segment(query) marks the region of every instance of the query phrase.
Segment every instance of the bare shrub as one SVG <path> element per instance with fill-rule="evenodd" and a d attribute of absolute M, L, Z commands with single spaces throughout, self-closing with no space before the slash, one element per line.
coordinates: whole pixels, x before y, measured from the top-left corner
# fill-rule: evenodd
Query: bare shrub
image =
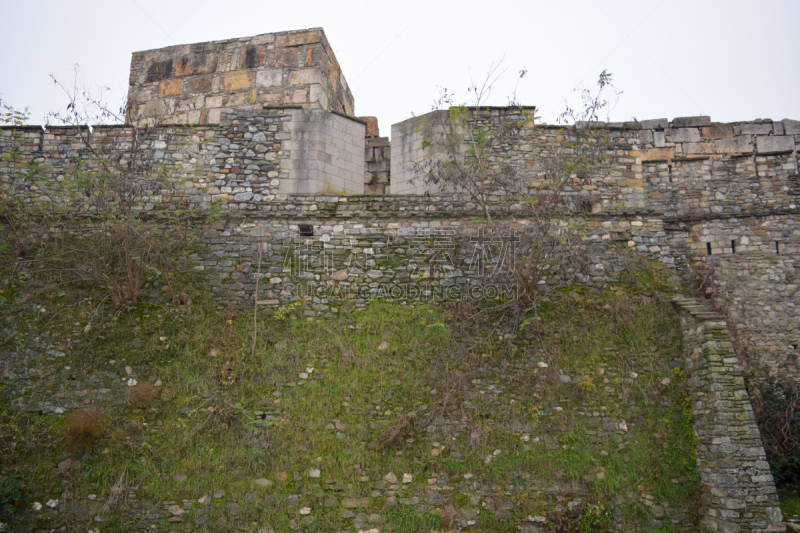
<path fill-rule="evenodd" d="M 128 398 L 129 402 L 133 408 L 141 408 L 151 403 L 158 395 L 158 391 L 152 383 L 148 382 L 142 382 L 128 389 Z"/>
<path fill-rule="evenodd" d="M 470 83 L 469 92 L 474 97 L 470 105 L 453 105 L 451 94 L 443 90 L 423 125 L 423 149 L 430 148 L 430 155 L 412 164 L 416 178 L 428 184 L 467 192 L 481 208 L 487 225 L 483 232 L 501 234 L 514 241 L 513 275 L 521 290 L 525 310 L 536 309 L 542 292 L 549 292 L 583 280 L 588 271 L 588 255 L 582 240 L 587 230 L 582 216 L 595 210 L 602 200 L 598 192 L 574 191 L 582 181 L 607 174 L 616 157 L 613 136 L 605 123 L 599 120 L 602 113 L 607 113 L 613 107 L 604 93 L 613 86 L 611 74 L 605 71 L 599 77 L 596 90 L 581 89 L 581 106 L 567 106 L 558 118 L 565 126 L 554 135 L 552 146 L 540 148 L 534 159 L 507 157 L 503 148 L 529 141 L 534 125 L 533 108 L 509 107 L 497 112 L 485 107 L 485 102 L 500 74 L 499 65 L 491 67 L 483 83 Z M 489 196 L 496 193 L 509 198 L 527 198 L 517 223 L 494 223 L 489 208 Z"/>
<path fill-rule="evenodd" d="M 87 450 L 90 447 L 102 436 L 105 430 L 106 422 L 105 414 L 100 411 L 86 410 L 77 410 L 68 414 L 64 422 L 64 437 L 68 448 L 73 452 L 79 452 Z"/>

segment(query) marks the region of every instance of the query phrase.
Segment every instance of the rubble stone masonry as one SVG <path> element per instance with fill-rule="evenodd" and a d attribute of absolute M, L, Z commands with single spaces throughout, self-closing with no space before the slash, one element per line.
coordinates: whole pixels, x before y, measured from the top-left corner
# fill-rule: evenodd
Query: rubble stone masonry
<path fill-rule="evenodd" d="M 436 154 L 437 146 L 422 148 L 423 129 L 436 115 L 414 118 L 392 127 L 392 140 L 381 138 L 374 118 L 354 119 L 353 99 L 321 28 L 137 52 L 132 60 L 129 102 L 141 111 L 190 125 L 159 126 L 143 149 L 143 157 L 164 164 L 179 187 L 146 197 L 139 208 L 148 213 L 221 203 L 225 219 L 203 230 L 208 252 L 193 258 L 196 269 L 205 271 L 219 305 L 297 306 L 309 316 L 331 316 L 364 306 L 367 299 L 510 298 L 515 290 L 510 265 L 502 262 L 514 235 L 491 235 L 474 219 L 482 214 L 477 204 L 462 193 L 423 185 L 413 174 L 413 161 Z M 749 348 L 751 358 L 782 377 L 798 379 L 800 316 L 797 301 L 800 224 L 797 144 L 800 140 L 800 121 L 760 121 L 714 124 L 707 116 L 608 124 L 617 158 L 595 174 L 573 178 L 565 193 L 584 199 L 568 221 L 584 225 L 591 263 L 586 284 L 616 283 L 637 254 L 662 262 L 668 275 L 690 288 L 711 287 L 726 306 L 728 325 Z M 704 523 L 709 529 L 727 532 L 780 530 L 775 493 L 732 345 L 721 318 L 701 310 L 695 302 L 677 301 L 684 311 L 684 343 L 691 379 L 700 468 L 706 490 Z M 73 179 L 72 162 L 86 151 L 80 129 L 49 127 L 0 128 L 0 154 L 15 156 L 0 159 L 0 194 L 46 205 L 79 201 L 63 195 L 63 185 Z M 568 148 L 570 140 L 563 128 L 529 123 L 510 139 L 492 146 L 491 159 L 513 165 L 523 188 L 534 190 L 541 179 L 540 157 Z M 494 219 L 506 223 L 510 231 L 523 231 L 529 216 L 524 198 L 498 188 L 491 191 L 489 206 Z M 130 140 L 129 126 L 94 127 L 90 142 L 124 151 Z M 521 119 L 531 108 L 489 108 L 478 111 L 484 124 Z M 17 162 L 38 162 L 44 179 L 32 180 L 19 173 Z M 257 295 L 256 288 L 259 254 L 263 258 Z"/>

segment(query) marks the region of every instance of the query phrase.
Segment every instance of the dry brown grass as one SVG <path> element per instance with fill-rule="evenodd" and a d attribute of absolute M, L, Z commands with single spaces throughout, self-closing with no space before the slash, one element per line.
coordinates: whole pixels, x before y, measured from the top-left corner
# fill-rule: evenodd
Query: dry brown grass
<path fill-rule="evenodd" d="M 143 382 L 129 388 L 128 398 L 129 402 L 133 408 L 141 408 L 151 403 L 158 395 L 158 391 L 152 383 L 148 382 Z"/>
<path fill-rule="evenodd" d="M 68 448 L 73 452 L 78 452 L 87 449 L 103 435 L 106 424 L 105 414 L 101 411 L 79 410 L 68 414 L 64 422 L 64 437 Z"/>

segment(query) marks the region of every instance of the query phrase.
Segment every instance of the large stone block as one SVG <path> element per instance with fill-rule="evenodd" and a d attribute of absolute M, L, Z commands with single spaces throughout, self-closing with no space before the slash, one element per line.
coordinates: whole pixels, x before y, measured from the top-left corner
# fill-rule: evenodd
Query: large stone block
<path fill-rule="evenodd" d="M 709 126 L 711 123 L 709 116 L 695 116 L 693 117 L 678 117 L 673 119 L 672 124 L 672 128 L 683 128 L 690 127 Z"/>
<path fill-rule="evenodd" d="M 239 60 L 239 68 L 255 68 L 263 66 L 266 62 L 267 52 L 264 47 L 256 46 L 247 46 L 240 51 Z"/>
<path fill-rule="evenodd" d="M 186 83 L 186 90 L 190 93 L 206 93 L 211 91 L 211 79 L 207 77 L 195 77 L 193 78 L 189 78 Z"/>
<path fill-rule="evenodd" d="M 788 119 L 784 119 L 782 122 L 784 129 L 784 133 L 788 135 L 793 134 L 800 134 L 800 121 Z"/>
<path fill-rule="evenodd" d="M 172 77 L 173 73 L 173 64 L 172 60 L 166 60 L 162 61 L 155 61 L 149 65 L 145 81 L 149 83 L 163 80 Z"/>
<path fill-rule="evenodd" d="M 666 118 L 659 119 L 655 119 L 645 120 L 640 122 L 642 129 L 656 129 L 665 128 L 669 127 L 669 120 Z"/>
<path fill-rule="evenodd" d="M 702 137 L 698 128 L 674 128 L 666 131 L 667 139 L 673 142 L 678 142 L 697 143 L 702 141 Z"/>
<path fill-rule="evenodd" d="M 163 117 L 166 113 L 166 103 L 162 100 L 154 100 L 146 103 L 143 110 L 144 116 L 149 117 Z"/>
<path fill-rule="evenodd" d="M 175 76 L 185 76 L 205 74 L 210 74 L 216 71 L 217 67 L 217 58 L 215 54 L 190 54 L 178 58 L 175 62 Z"/>
<path fill-rule="evenodd" d="M 683 153 L 688 154 L 712 154 L 716 153 L 716 144 L 709 142 L 704 142 L 702 143 L 685 143 L 683 146 Z"/>
<path fill-rule="evenodd" d="M 291 47 L 314 43 L 318 42 L 322 42 L 322 33 L 319 29 L 314 31 L 309 31 L 278 36 L 276 40 L 276 47 Z"/>
<path fill-rule="evenodd" d="M 733 126 L 730 124 L 713 124 L 708 127 L 703 129 L 704 133 L 711 139 L 717 139 L 730 138 L 734 136 Z"/>
<path fill-rule="evenodd" d="M 322 84 L 325 82 L 321 71 L 317 69 L 303 69 L 290 72 L 288 78 L 289 85 L 303 85 L 315 83 Z"/>
<path fill-rule="evenodd" d="M 164 81 L 159 84 L 159 97 L 164 98 L 164 97 L 180 95 L 183 89 L 183 81 L 178 78 Z"/>
<path fill-rule="evenodd" d="M 257 71 L 255 85 L 260 88 L 265 88 L 278 87 L 282 85 L 283 77 L 282 69 L 266 69 Z"/>
<path fill-rule="evenodd" d="M 287 48 L 283 49 L 277 49 L 275 56 L 275 66 L 279 68 L 291 67 L 294 68 L 298 67 L 298 51 L 294 48 Z"/>
<path fill-rule="evenodd" d="M 795 150 L 794 136 L 786 135 L 788 136 L 761 136 L 756 138 L 756 144 L 757 152 L 762 154 L 787 152 Z"/>
<path fill-rule="evenodd" d="M 233 91 L 250 87 L 252 83 L 251 71 L 234 71 L 232 72 L 225 73 L 224 78 L 224 87 L 226 91 Z"/>
<path fill-rule="evenodd" d="M 717 139 L 715 142 L 718 153 L 753 153 L 752 137 L 749 135 L 742 135 L 726 139 Z"/>
<path fill-rule="evenodd" d="M 769 135 L 773 130 L 772 123 L 745 123 L 740 125 L 742 134 L 765 135 Z"/>

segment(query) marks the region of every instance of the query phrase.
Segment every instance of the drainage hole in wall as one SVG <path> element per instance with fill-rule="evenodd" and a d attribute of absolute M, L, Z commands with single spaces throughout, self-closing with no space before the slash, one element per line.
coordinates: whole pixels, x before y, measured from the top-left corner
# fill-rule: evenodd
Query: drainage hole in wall
<path fill-rule="evenodd" d="M 313 236 L 314 234 L 314 227 L 311 225 L 304 224 L 300 224 L 298 227 L 300 236 L 307 237 Z"/>

